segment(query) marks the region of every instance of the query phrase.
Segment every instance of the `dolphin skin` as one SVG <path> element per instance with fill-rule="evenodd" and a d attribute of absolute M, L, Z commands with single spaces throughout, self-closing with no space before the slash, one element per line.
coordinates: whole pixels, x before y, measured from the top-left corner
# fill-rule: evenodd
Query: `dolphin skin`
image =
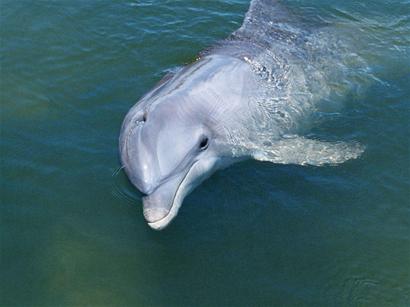
<path fill-rule="evenodd" d="M 334 165 L 360 156 L 364 149 L 359 143 L 326 142 L 304 137 L 302 133 L 308 129 L 313 115 L 320 111 L 324 101 L 331 101 L 334 96 L 342 95 L 348 88 L 331 86 L 347 76 L 345 61 L 342 55 L 343 45 L 336 51 L 333 43 L 323 44 L 332 38 L 325 39 L 326 31 L 310 31 L 275 0 L 253 0 L 241 27 L 226 39 L 200 55 L 197 61 L 164 78 L 132 107 L 124 119 L 119 140 L 121 162 L 130 181 L 143 193 L 143 213 L 150 227 L 157 230 L 163 229 L 174 219 L 186 195 L 213 173 L 238 161 L 249 158 L 276 163 L 322 166 L 328 164 Z M 339 67 L 335 74 L 330 67 Z"/>

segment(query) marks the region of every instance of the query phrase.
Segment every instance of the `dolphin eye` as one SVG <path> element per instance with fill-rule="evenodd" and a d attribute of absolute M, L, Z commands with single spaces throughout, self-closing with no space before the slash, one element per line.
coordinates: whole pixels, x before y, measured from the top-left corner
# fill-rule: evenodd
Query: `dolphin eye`
<path fill-rule="evenodd" d="M 200 150 L 204 150 L 208 147 L 209 141 L 208 137 L 203 137 L 200 142 L 199 144 L 199 148 Z"/>
<path fill-rule="evenodd" d="M 145 111 L 142 116 L 142 122 L 146 122 L 147 118 L 147 112 Z"/>

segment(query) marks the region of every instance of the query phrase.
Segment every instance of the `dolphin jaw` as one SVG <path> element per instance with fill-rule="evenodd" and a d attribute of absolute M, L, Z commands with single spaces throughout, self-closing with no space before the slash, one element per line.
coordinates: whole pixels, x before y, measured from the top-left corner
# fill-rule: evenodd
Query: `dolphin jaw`
<path fill-rule="evenodd" d="M 156 230 L 160 230 L 166 227 L 174 218 L 177 214 L 184 198 L 188 193 L 192 190 L 193 186 L 191 182 L 187 182 L 190 178 L 191 171 L 197 163 L 195 161 L 184 175 L 178 176 L 159 186 L 152 194 L 147 196 L 143 198 L 144 212 L 144 216 L 148 224 L 152 229 Z M 155 197 L 157 193 L 161 193 L 163 189 L 170 188 L 165 185 L 170 184 L 172 188 L 174 181 L 177 186 L 174 193 L 169 201 L 169 205 L 167 208 L 161 207 L 156 207 Z"/>
<path fill-rule="evenodd" d="M 177 214 L 182 203 L 183 202 L 175 203 L 175 201 L 174 201 L 171 207 L 171 208 L 166 215 L 162 218 L 156 221 L 147 223 L 152 229 L 157 230 L 161 230 L 167 226 L 169 225 L 169 224 L 174 218 Z"/>

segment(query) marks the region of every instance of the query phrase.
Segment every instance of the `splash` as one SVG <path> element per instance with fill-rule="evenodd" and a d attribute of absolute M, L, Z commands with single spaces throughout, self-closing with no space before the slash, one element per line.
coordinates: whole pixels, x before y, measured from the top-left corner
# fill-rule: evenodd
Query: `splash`
<path fill-rule="evenodd" d="M 268 49 L 252 57 L 243 56 L 243 60 L 251 66 L 258 89 L 249 100 L 249 111 L 252 116 L 251 120 L 242 126 L 247 129 L 238 128 L 229 135 L 230 142 L 234 156 L 249 155 L 258 160 L 287 164 L 314 165 L 318 166 L 326 164 L 335 165 L 360 156 L 366 147 L 356 142 L 329 142 L 305 138 L 304 134 L 311 128 L 313 123 L 318 124 L 314 119 L 317 114 L 322 114 L 321 118 L 330 118 L 325 114 L 340 114 L 347 96 L 351 94 L 357 95 L 364 92 L 375 79 L 364 58 L 354 51 L 354 42 L 346 38 L 345 31 L 328 27 L 309 32 L 291 28 L 286 24 L 277 24 L 276 28 L 284 27 L 282 32 L 292 32 L 291 41 L 279 40 L 272 42 Z"/>
<path fill-rule="evenodd" d="M 308 165 L 321 166 L 326 164 L 333 165 L 344 163 L 345 161 L 358 158 L 364 151 L 365 147 L 359 143 L 353 142 L 326 142 L 300 137 L 291 137 L 273 143 L 271 146 L 265 146 L 264 150 L 257 149 L 253 155 L 256 160 L 273 162 L 274 163 L 289 164 Z"/>

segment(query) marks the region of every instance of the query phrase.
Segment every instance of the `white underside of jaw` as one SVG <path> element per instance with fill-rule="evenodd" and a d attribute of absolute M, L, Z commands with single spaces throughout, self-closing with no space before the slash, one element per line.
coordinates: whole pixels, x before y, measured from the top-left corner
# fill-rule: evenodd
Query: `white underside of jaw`
<path fill-rule="evenodd" d="M 166 227 L 174 218 L 177 214 L 182 204 L 182 202 L 187 193 L 189 193 L 188 189 L 186 189 L 186 183 L 188 178 L 189 180 L 189 177 L 196 164 L 197 163 L 194 163 L 189 170 L 179 185 L 173 199 L 171 208 L 166 216 L 159 220 L 154 222 L 148 222 L 148 224 L 152 229 L 156 230 L 160 230 Z"/>
<path fill-rule="evenodd" d="M 163 218 L 157 221 L 150 223 L 148 221 L 148 225 L 153 229 L 156 230 L 160 230 L 167 226 L 175 216 L 176 216 L 181 205 L 181 201 L 178 205 L 174 200 L 173 204 L 168 214 Z"/>

